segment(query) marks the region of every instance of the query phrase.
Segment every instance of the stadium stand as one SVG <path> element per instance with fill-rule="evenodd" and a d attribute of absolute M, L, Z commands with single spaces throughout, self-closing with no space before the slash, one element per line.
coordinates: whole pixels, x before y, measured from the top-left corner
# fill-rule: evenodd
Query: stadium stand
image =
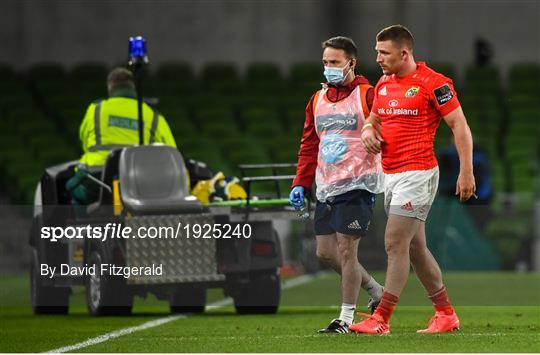
<path fill-rule="evenodd" d="M 145 73 L 144 95 L 167 119 L 180 149 L 185 156 L 205 161 L 215 171 L 221 170 L 228 174 L 238 174 L 237 163 L 295 162 L 304 120 L 304 110 L 311 94 L 319 88 L 323 79 L 319 63 L 299 63 L 292 66 L 286 76 L 275 63 L 251 63 L 243 73 L 232 63 L 207 63 L 198 74 L 191 64 L 180 62 L 166 62 Z M 3 79 L 0 83 L 0 150 L 0 178 L 5 193 L 13 203 L 26 204 L 31 202 L 36 184 L 44 167 L 79 158 L 78 128 L 89 102 L 106 97 L 105 77 L 110 68 L 101 63 L 81 63 L 68 70 L 57 63 L 41 63 L 19 73 L 8 65 L 0 64 L 0 74 Z M 532 213 L 533 193 L 540 191 L 540 147 L 538 141 L 540 134 L 540 65 L 536 63 L 516 64 L 509 69 L 507 82 L 503 82 L 500 70 L 496 67 L 468 67 L 462 74 L 462 81 L 454 80 L 476 143 L 488 153 L 491 163 L 492 184 L 499 197 L 494 200 L 492 208 L 497 215 L 508 214 L 507 207 L 509 199 L 516 210 L 509 225 L 526 225 L 523 221 Z M 499 251 L 504 251 L 503 264 L 507 264 L 531 233 L 519 228 L 510 228 L 496 218 L 484 230 Z M 450 143 L 451 131 L 442 123 L 435 141 L 436 151 Z M 435 62 L 432 67 L 452 78 L 459 74 L 451 64 Z M 359 64 L 360 71 L 374 84 L 379 78 L 379 69 Z M 264 195 L 266 187 L 254 187 L 254 192 Z M 289 188 L 282 182 L 282 190 Z"/>

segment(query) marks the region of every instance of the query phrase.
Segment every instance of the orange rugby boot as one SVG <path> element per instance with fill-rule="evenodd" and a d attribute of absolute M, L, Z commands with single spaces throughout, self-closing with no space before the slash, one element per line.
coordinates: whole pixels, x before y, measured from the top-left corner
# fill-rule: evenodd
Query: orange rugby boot
<path fill-rule="evenodd" d="M 390 330 L 389 323 L 385 322 L 379 314 L 375 313 L 371 315 L 363 313 L 357 313 L 360 315 L 369 317 L 360 322 L 349 326 L 349 331 L 354 333 L 377 334 L 389 334 Z"/>
<path fill-rule="evenodd" d="M 434 316 L 430 320 L 426 329 L 422 329 L 417 331 L 417 333 L 434 333 L 451 332 L 455 330 L 459 330 L 460 323 L 458 318 L 455 312 L 450 315 L 448 315 L 443 312 L 436 312 Z"/>

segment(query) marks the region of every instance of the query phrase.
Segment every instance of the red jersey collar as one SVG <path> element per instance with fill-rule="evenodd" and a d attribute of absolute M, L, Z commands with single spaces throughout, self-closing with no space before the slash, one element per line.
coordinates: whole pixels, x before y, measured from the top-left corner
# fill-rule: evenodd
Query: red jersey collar
<path fill-rule="evenodd" d="M 415 63 L 417 64 L 416 70 L 409 74 L 403 77 L 399 77 L 395 74 L 391 75 L 397 80 L 406 80 L 412 78 L 413 75 L 426 68 L 426 63 L 422 61 L 419 61 Z"/>

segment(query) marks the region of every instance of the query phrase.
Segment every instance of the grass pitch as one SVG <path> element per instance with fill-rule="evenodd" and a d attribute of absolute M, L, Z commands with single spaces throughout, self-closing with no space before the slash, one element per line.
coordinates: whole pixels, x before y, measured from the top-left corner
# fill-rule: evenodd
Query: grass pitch
<path fill-rule="evenodd" d="M 319 335 L 316 330 L 326 325 L 339 314 L 339 293 L 337 276 L 324 276 L 306 284 L 283 291 L 282 304 L 277 315 L 261 316 L 237 316 L 231 306 L 210 309 L 203 315 L 188 316 L 157 327 L 147 329 L 76 350 L 80 352 L 540 352 L 540 274 L 483 273 L 448 273 L 444 279 L 461 321 L 461 330 L 452 334 L 420 335 L 414 331 L 425 326 L 433 311 L 418 281 L 412 276 L 391 321 L 391 334 L 387 336 Z M 66 316 L 32 316 L 29 301 L 29 281 L 24 277 L 11 277 L 0 280 L 0 352 L 42 352 L 77 343 L 113 331 L 137 325 L 168 316 L 168 305 L 150 297 L 146 300 L 136 299 L 133 316 L 96 318 L 87 315 L 82 287 L 75 290 L 71 300 L 70 314 Z M 222 297 L 220 290 L 209 290 L 209 303 Z M 368 297 L 362 292 L 359 301 L 359 311 Z M 378 274 L 377 279 L 384 281 L 384 275 Z"/>

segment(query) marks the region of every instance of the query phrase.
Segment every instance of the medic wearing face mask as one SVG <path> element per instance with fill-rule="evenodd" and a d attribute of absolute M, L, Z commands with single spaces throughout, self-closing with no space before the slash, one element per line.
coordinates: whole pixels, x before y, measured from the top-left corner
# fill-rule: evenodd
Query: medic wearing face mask
<path fill-rule="evenodd" d="M 306 108 L 306 116 L 299 154 L 297 173 L 292 186 L 301 186 L 306 190 L 310 189 L 315 180 L 317 187 L 317 199 L 322 202 L 329 198 L 352 190 L 361 189 L 376 193 L 380 190 L 379 182 L 380 156 L 367 154 L 360 140 L 360 135 L 364 120 L 369 115 L 374 95 L 373 89 L 368 80 L 361 75 L 355 75 L 356 55 L 351 56 L 343 49 L 330 46 L 332 39 L 323 43 L 323 54 L 324 74 L 327 80 L 323 87 L 312 96 Z"/>
<path fill-rule="evenodd" d="M 374 96 L 373 88 L 363 76 L 354 74 L 357 51 L 355 44 L 350 38 L 336 37 L 323 42 L 323 54 L 324 74 L 327 80 L 323 87 L 312 96 L 306 108 L 306 117 L 298 155 L 298 166 L 290 197 L 291 204 L 298 210 L 304 203 L 304 192 L 309 191 L 315 181 L 317 203 L 314 215 L 314 227 L 317 244 L 317 255 L 322 262 L 326 263 L 341 274 L 342 308 L 339 318 L 332 320 L 328 326 L 320 330 L 321 333 L 348 333 L 348 327 L 353 321 L 360 286 L 370 295 L 369 307 L 373 309 L 378 303 L 383 289 L 357 261 L 359 239 L 367 235 L 373 211 L 375 196 L 382 189 L 380 154 L 367 154 L 361 140 L 361 133 L 365 118 L 369 116 Z"/>

